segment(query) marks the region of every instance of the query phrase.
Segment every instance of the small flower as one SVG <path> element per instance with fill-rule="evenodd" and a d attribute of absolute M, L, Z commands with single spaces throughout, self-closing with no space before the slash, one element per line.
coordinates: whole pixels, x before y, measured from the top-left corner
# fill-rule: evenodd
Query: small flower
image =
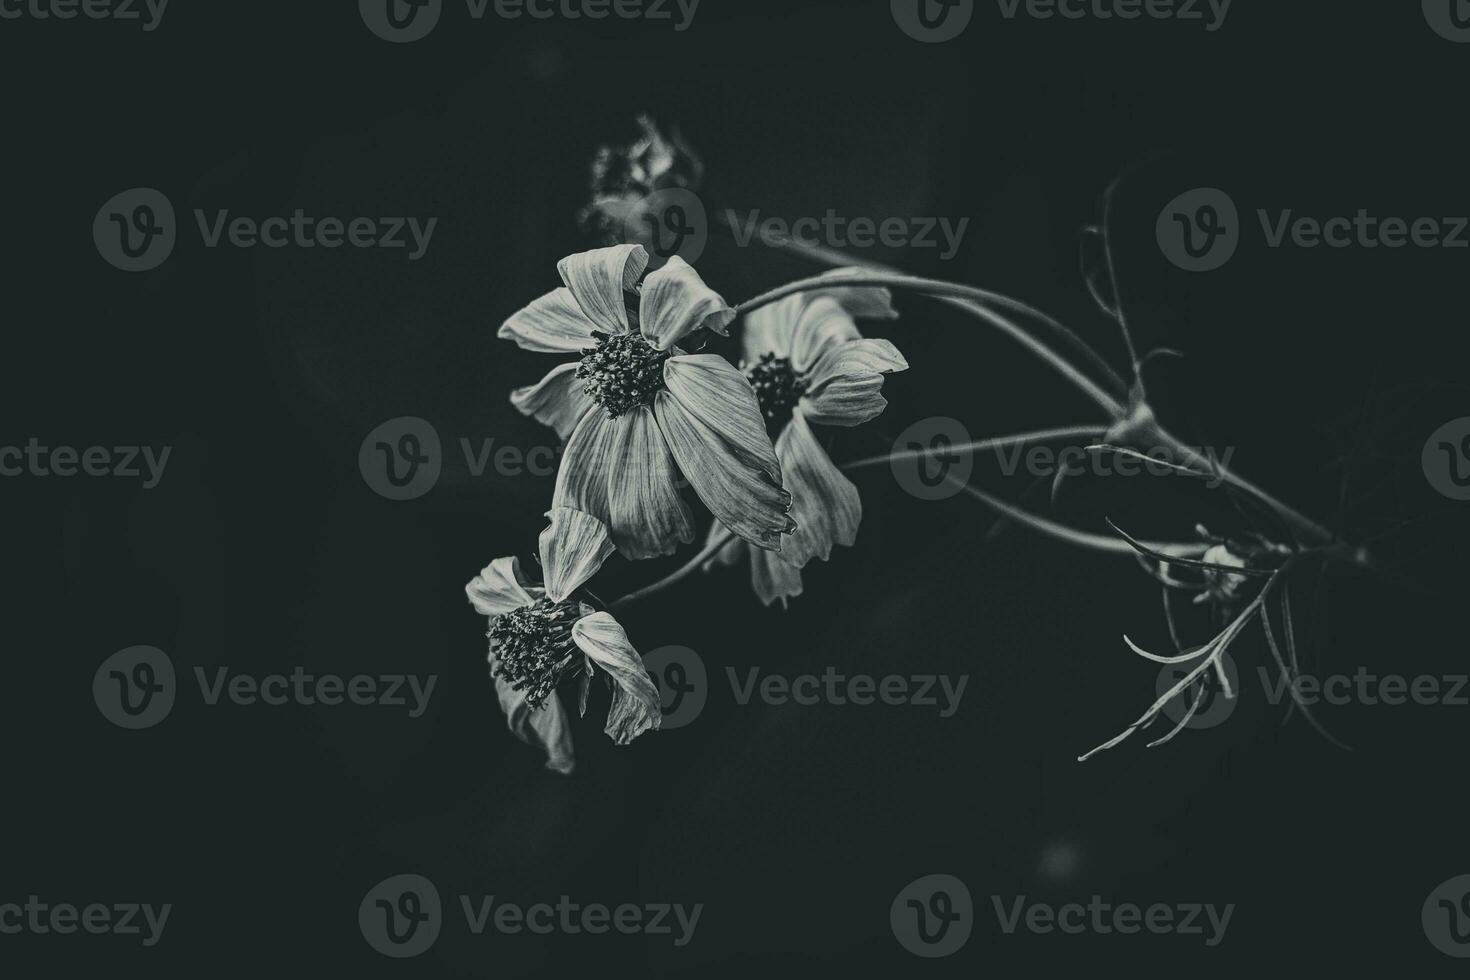
<path fill-rule="evenodd" d="M 551 506 L 590 514 L 605 523 L 618 552 L 633 560 L 669 554 L 694 538 L 693 515 L 676 488 L 680 471 L 713 514 L 739 536 L 761 549 L 780 550 L 783 535 L 792 531 L 791 498 L 782 485 L 782 471 L 762 420 L 758 399 L 743 375 L 720 356 L 687 354 L 675 344 L 699 330 L 725 334 L 736 313 L 679 257 L 644 278 L 649 255 L 641 245 L 622 245 L 574 255 L 559 263 L 564 285 L 507 319 L 498 334 L 528 350 L 581 355 L 580 360 L 554 369 L 539 384 L 514 391 L 510 400 L 520 411 L 554 428 L 567 442 Z"/>
<path fill-rule="evenodd" d="M 636 223 L 635 211 L 648 196 L 656 191 L 676 188 L 697 190 L 703 176 L 703 164 L 693 150 L 685 144 L 677 130 L 666 135 L 647 114 L 636 117 L 637 135 L 626 144 L 600 147 L 593 160 L 591 170 L 591 204 L 581 213 L 581 220 L 606 244 L 618 243 L 629 226 Z"/>
<path fill-rule="evenodd" d="M 566 711 L 555 689 L 563 679 L 582 676 L 579 710 L 585 716 L 592 678 L 601 667 L 613 691 L 605 731 L 618 745 L 626 745 L 643 732 L 661 727 L 660 694 L 622 628 L 613 617 L 571 597 L 595 571 L 612 547 L 605 526 L 593 516 L 568 509 L 555 509 L 540 541 L 541 558 L 547 572 L 544 588 L 528 583 L 515 557 L 496 559 L 465 587 L 474 609 L 489 617 L 489 660 L 498 696 L 511 732 L 526 743 L 540 746 L 547 754 L 547 768 L 569 775 L 575 763 Z"/>
<path fill-rule="evenodd" d="M 756 311 L 747 318 L 743 339 L 743 366 L 759 402 L 792 496 L 796 529 L 778 555 L 748 549 L 742 541 L 732 540 L 705 566 L 734 563 L 744 551 L 750 550 L 753 588 L 766 606 L 802 594 L 801 569 L 813 558 L 829 559 L 833 544 L 853 546 L 863 512 L 857 488 L 835 466 L 811 428 L 812 424 L 852 427 L 877 417 L 888 404 L 881 393 L 885 375 L 909 367 L 899 351 L 887 340 L 861 338 L 853 317 L 896 318 L 888 292 L 880 289 L 845 287 L 819 293 L 796 295 Z M 709 543 L 723 531 L 718 524 L 711 529 Z"/>

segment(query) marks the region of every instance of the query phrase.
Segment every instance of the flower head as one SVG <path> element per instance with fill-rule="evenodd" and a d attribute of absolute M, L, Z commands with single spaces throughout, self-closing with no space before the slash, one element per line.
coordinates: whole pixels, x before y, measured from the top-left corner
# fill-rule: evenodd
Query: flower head
<path fill-rule="evenodd" d="M 792 296 L 754 312 L 746 320 L 743 338 L 743 368 L 757 398 L 793 498 L 792 516 L 798 526 L 779 555 L 750 551 L 753 587 L 766 605 L 802 594 L 801 570 L 812 558 L 829 559 L 833 544 L 854 545 L 863 509 L 856 487 L 837 469 L 814 433 L 812 425 L 852 427 L 877 417 L 887 405 L 881 391 L 886 374 L 907 369 L 907 362 L 889 340 L 861 338 L 853 317 L 896 318 L 887 290 L 833 286 L 833 290 Z M 731 564 L 748 548 L 734 540 L 714 556 L 712 563 Z M 716 524 L 710 537 L 725 532 Z"/>
<path fill-rule="evenodd" d="M 543 587 L 529 583 L 515 557 L 496 559 L 465 587 L 474 608 L 489 618 L 489 660 L 499 700 L 513 735 L 546 751 L 548 768 L 565 774 L 573 771 L 574 758 L 566 711 L 555 689 L 562 680 L 581 675 L 580 712 L 585 715 L 591 683 L 600 668 L 613 691 L 605 732 L 620 745 L 661 724 L 660 694 L 622 628 L 608 612 L 598 612 L 572 596 L 587 580 L 612 548 L 605 526 L 591 515 L 564 508 L 551 511 L 551 524 L 541 536 L 540 552 L 547 574 Z"/>
<path fill-rule="evenodd" d="M 618 551 L 632 560 L 665 555 L 694 538 L 693 515 L 677 488 L 679 472 L 720 521 L 759 549 L 780 550 L 783 536 L 792 531 L 791 498 L 782 485 L 782 471 L 763 422 L 756 394 L 737 369 L 718 356 L 685 353 L 677 344 L 699 330 L 725 334 L 736 313 L 679 257 L 644 277 L 649 255 L 641 245 L 622 245 L 570 256 L 559 265 L 565 285 L 507 319 L 498 334 L 528 350 L 579 355 L 579 359 L 552 370 L 539 384 L 514 391 L 511 401 L 521 411 L 552 427 L 567 441 L 552 506 L 589 513 L 605 524 Z"/>
<path fill-rule="evenodd" d="M 676 130 L 665 134 L 647 114 L 636 118 L 637 133 L 627 143 L 600 146 L 593 160 L 591 170 L 591 202 L 581 215 L 582 220 L 606 245 L 620 242 L 628 227 L 637 225 L 635 212 L 651 193 L 674 188 L 696 190 L 702 180 L 704 167 L 701 161 Z"/>

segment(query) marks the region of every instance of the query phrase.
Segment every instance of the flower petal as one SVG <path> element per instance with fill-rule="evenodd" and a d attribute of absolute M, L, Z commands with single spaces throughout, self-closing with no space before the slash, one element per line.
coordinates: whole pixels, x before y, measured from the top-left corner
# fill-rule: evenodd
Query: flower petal
<path fill-rule="evenodd" d="M 839 343 L 860 339 L 860 334 L 850 315 L 831 296 L 820 296 L 810 301 L 802 311 L 795 325 L 791 343 L 791 365 L 799 372 L 805 372 L 813 368 L 828 349 Z"/>
<path fill-rule="evenodd" d="M 745 317 L 742 330 L 742 356 L 744 361 L 750 364 L 757 363 L 763 354 L 771 353 L 782 358 L 790 358 L 791 354 L 795 328 L 807 303 L 807 296 L 793 295 L 753 311 Z"/>
<path fill-rule="evenodd" d="M 784 608 L 788 606 L 788 599 L 801 595 L 803 590 L 802 576 L 800 569 L 787 563 L 781 556 L 766 551 L 752 550 L 751 555 L 753 589 L 763 604 L 769 607 L 779 598 Z"/>
<path fill-rule="evenodd" d="M 614 684 L 612 702 L 604 731 L 619 745 L 626 745 L 643 732 L 659 728 L 662 720 L 661 695 L 623 629 L 608 612 L 598 612 L 577 621 L 572 630 L 573 641 L 598 666 L 608 672 Z"/>
<path fill-rule="evenodd" d="M 585 414 L 574 430 L 564 450 L 553 496 L 552 508 L 567 507 L 587 513 L 606 523 L 610 522 L 607 492 L 609 475 L 621 438 L 619 427 L 627 423 L 627 418 L 610 419 L 598 408 Z"/>
<path fill-rule="evenodd" d="M 536 385 L 519 388 L 511 393 L 511 402 L 517 410 L 554 429 L 562 440 L 567 440 L 587 411 L 595 407 L 594 401 L 585 393 L 583 385 L 576 377 L 577 363 L 573 362 L 556 367 Z"/>
<path fill-rule="evenodd" d="M 762 470 L 776 483 L 780 483 L 781 473 L 755 392 L 744 374 L 716 354 L 672 356 L 664 365 L 664 380 L 670 395 L 693 417 L 715 431 L 743 461 Z"/>
<path fill-rule="evenodd" d="M 668 350 L 681 339 L 697 329 L 704 328 L 726 336 L 728 324 L 738 315 L 720 296 L 707 286 L 692 267 L 680 257 L 674 255 L 663 268 L 649 275 L 643 285 L 640 306 L 640 328 L 644 337 L 658 350 Z"/>
<path fill-rule="evenodd" d="M 607 493 L 612 537 L 620 552 L 631 561 L 671 554 L 682 544 L 691 543 L 695 534 L 692 512 L 677 490 L 678 472 L 651 409 L 641 405 L 620 420 L 616 428 L 620 435 L 610 463 Z"/>
<path fill-rule="evenodd" d="M 603 332 L 626 333 L 629 328 L 624 293 L 635 288 L 648 264 L 648 254 L 642 245 L 624 244 L 576 254 L 563 259 L 558 266 L 562 279 L 586 316 Z"/>
<path fill-rule="evenodd" d="M 798 526 L 782 546 L 781 559 L 798 570 L 814 558 L 828 560 L 834 543 L 851 547 L 855 542 L 862 515 L 862 505 L 857 489 L 835 466 L 798 410 L 778 439 L 777 451 L 793 501 L 792 516 Z"/>
<path fill-rule="evenodd" d="M 560 697 L 554 693 L 540 707 L 533 709 L 526 703 L 525 692 L 515 690 L 498 675 L 495 679 L 496 692 L 510 731 L 523 742 L 543 749 L 547 754 L 546 768 L 564 775 L 570 774 L 575 766 L 571 732 Z"/>
<path fill-rule="evenodd" d="M 791 496 L 760 467 L 753 466 L 736 454 L 724 438 L 681 404 L 670 392 L 659 392 L 654 408 L 656 418 L 674 459 L 701 499 L 720 521 L 740 537 L 763 549 L 780 550 L 781 536 L 795 527 L 788 514 L 791 506 Z"/>
<path fill-rule="evenodd" d="M 547 596 L 554 602 L 561 602 L 583 585 L 598 571 L 614 547 L 603 522 L 595 516 L 567 507 L 556 507 L 547 514 L 552 524 L 541 533 L 539 543 Z"/>
<path fill-rule="evenodd" d="M 908 363 L 889 341 L 880 339 L 862 339 L 841 344 L 828 350 L 811 372 L 808 391 L 801 400 L 800 407 L 811 423 L 839 426 L 854 426 L 877 417 L 888 404 L 881 393 L 885 374 L 908 369 Z"/>
<path fill-rule="evenodd" d="M 528 583 L 521 571 L 518 558 L 504 557 L 495 560 L 466 585 L 466 594 L 477 611 L 486 616 L 497 616 L 531 604 L 536 600 L 527 590 Z"/>
<path fill-rule="evenodd" d="M 507 319 L 498 330 L 498 338 L 512 340 L 525 350 L 545 353 L 575 353 L 593 345 L 592 331 L 598 327 L 585 315 L 570 291 L 565 288 L 560 288 L 539 298 Z"/>

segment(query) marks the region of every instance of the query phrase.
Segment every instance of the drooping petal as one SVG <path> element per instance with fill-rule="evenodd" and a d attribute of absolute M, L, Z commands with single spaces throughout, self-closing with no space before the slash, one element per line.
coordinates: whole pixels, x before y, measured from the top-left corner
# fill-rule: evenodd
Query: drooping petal
<path fill-rule="evenodd" d="M 817 363 L 810 374 L 808 391 L 801 400 L 801 407 L 811 423 L 839 426 L 855 426 L 880 415 L 888 403 L 881 393 L 885 374 L 908 369 L 908 363 L 889 341 L 880 339 L 864 339 L 833 346 Z"/>
<path fill-rule="evenodd" d="M 608 612 L 598 612 L 581 619 L 573 626 L 572 640 L 597 665 L 610 675 L 614 686 L 605 732 L 619 745 L 626 745 L 643 732 L 659 728 L 662 720 L 661 697 L 641 658 L 629 641 L 623 629 Z"/>
<path fill-rule="evenodd" d="M 803 590 L 803 583 L 800 569 L 787 563 L 781 556 L 770 552 L 751 549 L 752 584 L 756 595 L 764 605 L 769 606 L 779 598 L 785 608 L 789 599 L 801 595 Z"/>
<path fill-rule="evenodd" d="M 498 338 L 512 340 L 523 349 L 544 353 L 575 353 L 596 343 L 590 334 L 598 326 L 589 319 L 568 289 L 560 288 L 539 298 L 507 319 L 498 330 Z"/>
<path fill-rule="evenodd" d="M 643 284 L 640 308 L 640 329 L 646 339 L 658 350 L 668 350 L 689 333 L 701 328 L 726 336 L 729 323 L 738 315 L 718 294 L 707 286 L 692 267 L 680 257 L 674 255 L 663 268 L 649 275 Z"/>
<path fill-rule="evenodd" d="M 533 709 L 527 704 L 524 691 L 515 690 L 499 676 L 494 679 L 497 695 L 510 731 L 523 742 L 540 748 L 547 754 L 546 768 L 564 775 L 570 774 L 575 766 L 572 738 L 565 710 L 559 696 L 553 693 L 540 707 Z"/>
<path fill-rule="evenodd" d="M 892 292 L 886 287 L 862 286 L 835 286 L 829 289 L 823 289 L 820 294 L 832 297 L 855 319 L 877 319 L 890 320 L 897 319 L 899 315 L 892 305 Z M 860 268 L 833 269 L 823 275 L 839 282 L 844 279 L 864 276 L 868 271 Z"/>
<path fill-rule="evenodd" d="M 627 332 L 629 327 L 624 292 L 634 290 L 648 264 L 648 254 L 642 245 L 624 244 L 576 254 L 563 259 L 558 266 L 561 277 L 586 316 L 602 331 L 617 334 Z"/>
<path fill-rule="evenodd" d="M 764 471 L 774 483 L 780 484 L 781 473 L 755 392 L 744 375 L 717 354 L 672 356 L 664 365 L 664 380 L 669 393 L 687 413 L 713 430 L 741 460 Z"/>
<path fill-rule="evenodd" d="M 551 523 L 541 534 L 539 542 L 547 596 L 554 602 L 561 602 L 593 576 L 614 549 L 605 524 L 595 516 L 566 507 L 555 507 L 548 513 Z"/>
<path fill-rule="evenodd" d="M 533 603 L 535 598 L 527 591 L 528 583 L 521 571 L 518 558 L 504 557 L 495 560 L 466 585 L 466 594 L 477 611 L 486 616 L 498 616 Z"/>
<path fill-rule="evenodd" d="M 584 391 L 583 383 L 576 378 L 577 362 L 559 366 L 546 375 L 539 384 L 515 389 L 511 395 L 511 402 L 517 410 L 554 429 L 562 440 L 567 440 L 586 412 L 596 407 L 595 403 Z"/>
<path fill-rule="evenodd" d="M 733 451 L 728 442 L 686 408 L 669 391 L 658 393 L 654 408 L 655 416 L 674 458 L 696 492 L 718 520 L 740 537 L 761 548 L 780 550 L 781 536 L 795 527 L 788 514 L 791 506 L 791 496 L 761 468 L 750 464 Z"/>
<path fill-rule="evenodd" d="M 706 536 L 702 550 L 709 548 L 718 536 L 725 539 L 724 543 L 702 566 L 703 571 L 708 572 L 717 567 L 728 567 L 734 565 L 750 548 L 747 542 L 731 533 L 719 522 L 715 520 Z"/>
<path fill-rule="evenodd" d="M 745 317 L 742 329 L 742 357 L 747 363 L 754 364 L 765 354 L 770 353 L 782 358 L 790 358 L 796 325 L 807 302 L 807 297 L 798 294 L 789 296 L 774 303 L 756 309 Z"/>
<path fill-rule="evenodd" d="M 797 411 L 778 439 L 777 451 L 793 502 L 792 517 L 798 526 L 782 547 L 781 560 L 799 570 L 815 557 L 828 561 L 833 544 L 854 545 L 862 515 L 862 505 L 857 489 L 836 467 L 809 427 L 801 412 Z"/>
<path fill-rule="evenodd" d="M 610 522 L 607 492 L 609 476 L 621 438 L 619 427 L 627 423 L 627 418 L 609 419 L 603 411 L 595 409 L 584 414 L 567 443 L 558 473 L 551 508 L 567 507 L 587 513 L 606 523 Z"/>
<path fill-rule="evenodd" d="M 651 408 L 640 405 L 618 421 L 617 430 L 620 437 L 610 461 L 607 494 L 612 538 L 621 553 L 631 561 L 671 554 L 682 544 L 692 542 L 695 532 L 692 512 L 677 490 L 677 470 Z"/>
<path fill-rule="evenodd" d="M 802 311 L 793 331 L 791 356 L 792 366 L 800 373 L 811 369 L 828 350 L 835 345 L 861 338 L 860 334 L 850 315 L 831 296 L 820 296 L 810 301 Z"/>

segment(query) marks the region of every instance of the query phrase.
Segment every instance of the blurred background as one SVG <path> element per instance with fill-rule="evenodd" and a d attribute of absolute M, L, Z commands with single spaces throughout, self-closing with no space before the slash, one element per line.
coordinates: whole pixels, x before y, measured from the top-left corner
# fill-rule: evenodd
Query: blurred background
<path fill-rule="evenodd" d="M 114 21 L 0 22 L 7 113 L 3 444 L 173 446 L 164 480 L 3 479 L 8 684 L 0 901 L 174 903 L 164 940 L 149 950 L 120 936 L 0 935 L 0 959 L 21 975 L 97 966 L 172 975 L 340 969 L 363 975 L 796 975 L 855 968 L 943 975 L 1100 966 L 1224 976 L 1277 962 L 1447 975 L 1457 965 L 1426 940 L 1419 910 L 1436 885 L 1470 870 L 1462 767 L 1469 706 L 1347 705 L 1318 714 L 1354 751 L 1338 751 L 1266 697 L 1257 671 L 1271 659 L 1255 630 L 1234 648 L 1243 690 L 1228 722 L 1145 752 L 1141 739 L 1077 764 L 1152 702 L 1156 672 L 1121 643 L 1166 644 L 1157 588 L 1130 560 L 1080 552 L 995 521 L 975 500 L 916 501 L 881 467 L 858 476 L 866 514 L 858 546 L 807 570 L 807 591 L 787 612 L 758 604 L 745 567 L 698 577 L 620 617 L 642 651 L 677 644 L 698 651 L 713 681 L 699 719 L 618 750 L 601 733 L 601 707 L 576 726 L 579 772 L 559 779 L 505 732 L 485 665 L 485 622 L 464 602 L 463 584 L 495 556 L 533 553 L 553 480 L 470 472 L 458 440 L 534 449 L 549 438 L 506 400 L 556 363 L 494 338 L 503 318 L 556 284 L 556 260 L 591 244 L 578 223 L 591 155 L 647 110 L 701 151 L 706 204 L 778 215 L 970 218 L 961 251 L 864 249 L 864 258 L 1008 293 L 1054 313 L 1123 367 L 1122 341 L 1085 289 L 1079 236 L 1115 179 L 1114 231 L 1122 293 L 1142 346 L 1181 350 L 1150 379 L 1166 423 L 1354 540 L 1372 540 L 1385 571 L 1303 583 L 1303 653 L 1318 673 L 1463 674 L 1468 506 L 1434 492 L 1419 463 L 1429 433 L 1469 411 L 1463 249 L 1268 248 L 1254 214 L 1443 217 L 1468 214 L 1457 95 L 1470 51 L 1429 31 L 1418 5 L 1236 2 L 1217 32 L 1200 22 L 1007 19 L 983 3 L 962 38 L 929 46 L 904 35 L 885 2 L 702 2 L 689 30 L 644 20 L 474 20 L 451 2 L 433 35 L 401 46 L 375 38 L 350 4 L 174 4 L 154 32 Z M 900 295 L 901 321 L 880 326 L 913 365 L 888 381 L 886 415 L 832 444 L 838 460 L 883 451 L 912 421 L 951 415 L 977 437 L 1092 420 L 1091 407 L 1013 343 L 931 299 Z M 1108 516 L 1143 535 L 1177 540 L 1233 519 L 1216 495 L 1181 480 L 1077 480 L 1051 508 L 1046 488 L 977 459 L 974 482 L 1096 532 Z M 437 675 L 431 709 L 415 720 L 389 709 L 204 705 L 192 670 L 287 674 L 299 664 L 312 673 Z M 664 937 L 469 935 L 457 895 L 517 902 L 704 903 L 695 941 L 679 949 Z M 237 215 L 438 216 L 429 250 L 204 248 L 193 209 Z M 991 904 L 1034 900 L 1236 904 L 1226 941 L 1207 949 L 1201 936 L 1004 934 Z M 725 670 L 821 674 L 829 665 L 848 673 L 969 675 L 961 709 L 736 704 Z M 451 907 L 432 950 L 402 964 L 377 955 L 358 932 L 357 905 L 376 882 L 399 872 L 428 876 Z M 1248 227 L 1231 263 L 1208 275 L 1181 272 L 1159 254 L 1154 222 L 1166 201 L 1196 186 L 1226 189 Z M 87 231 L 101 203 L 132 186 L 163 190 L 179 213 L 179 245 L 159 269 L 129 276 L 102 261 Z M 184 681 L 171 717 L 144 732 L 111 726 L 86 693 L 102 660 L 135 643 L 165 649 Z M 393 503 L 366 486 L 356 461 L 366 434 L 401 415 L 431 421 L 447 447 L 439 484 L 421 499 Z M 888 907 L 910 881 L 934 873 L 960 877 L 975 900 L 972 938 L 947 959 L 917 960 L 894 939 Z M 797 257 L 714 237 L 698 266 L 732 303 L 818 269 Z M 678 566 L 610 561 L 596 591 L 617 596 Z"/>

